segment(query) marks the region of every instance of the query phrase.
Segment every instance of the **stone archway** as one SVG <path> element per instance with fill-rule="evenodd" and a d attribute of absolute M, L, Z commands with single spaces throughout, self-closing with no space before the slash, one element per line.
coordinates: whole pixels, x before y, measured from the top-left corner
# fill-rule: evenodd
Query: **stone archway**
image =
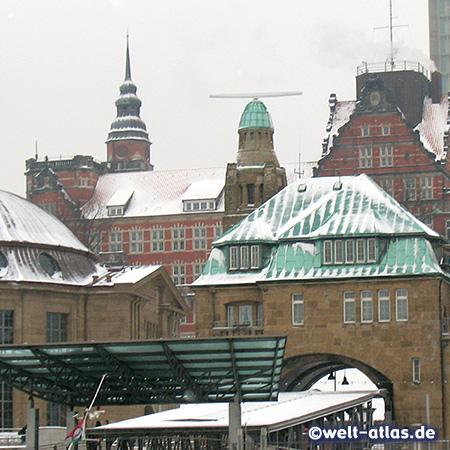
<path fill-rule="evenodd" d="M 334 354 L 320 353 L 322 354 L 308 354 L 295 356 L 285 359 L 284 363 L 280 388 L 283 391 L 298 391 L 307 390 L 322 378 L 332 372 L 336 372 L 343 369 L 356 368 L 369 378 L 382 393 L 381 394 L 385 402 L 385 407 L 386 421 L 389 422 L 395 420 L 393 394 L 393 385 L 391 380 L 380 372 L 372 367 L 355 359 L 340 355 Z"/>

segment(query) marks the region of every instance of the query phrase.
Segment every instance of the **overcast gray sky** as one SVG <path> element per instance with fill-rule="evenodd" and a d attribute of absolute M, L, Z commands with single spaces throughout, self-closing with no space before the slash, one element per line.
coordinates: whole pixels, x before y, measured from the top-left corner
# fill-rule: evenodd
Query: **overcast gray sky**
<path fill-rule="evenodd" d="M 328 96 L 334 91 L 340 100 L 354 100 L 356 67 L 363 61 L 384 61 L 389 55 L 389 34 L 387 29 L 373 30 L 389 24 L 389 0 L 40 0 L 0 0 L 0 148 L 2 159 L 0 166 L 0 188 L 25 195 L 25 160 L 34 156 L 36 140 L 40 157 L 90 154 L 101 161 L 106 158 L 105 140 L 116 111 L 114 106 L 124 74 L 126 34 L 129 29 L 133 79 L 143 104 L 141 114 L 153 142 L 151 160 L 156 170 L 221 166 L 235 160 L 237 149 L 237 128 L 240 116 L 248 100 L 238 99 L 228 100 L 210 99 L 208 94 L 250 92 L 303 91 L 303 96 L 263 99 L 274 120 L 276 152 L 281 163 L 296 162 L 300 151 L 304 160 L 316 160 L 320 157 L 322 140 L 328 116 Z M 418 61 L 429 69 L 427 0 L 393 0 L 395 24 L 408 26 L 394 29 L 396 58 Z"/>

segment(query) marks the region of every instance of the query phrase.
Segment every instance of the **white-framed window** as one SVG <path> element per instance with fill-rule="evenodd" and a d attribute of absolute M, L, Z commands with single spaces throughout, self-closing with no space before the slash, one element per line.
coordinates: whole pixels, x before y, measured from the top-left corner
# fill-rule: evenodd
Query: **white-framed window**
<path fill-rule="evenodd" d="M 371 168 L 372 166 L 372 148 L 368 147 L 363 148 L 359 149 L 359 164 L 360 168 Z"/>
<path fill-rule="evenodd" d="M 123 250 L 123 238 L 122 231 L 110 231 L 109 234 L 109 251 L 112 252 L 119 252 Z"/>
<path fill-rule="evenodd" d="M 249 254 L 249 247 L 245 245 L 240 247 L 240 268 L 246 270 L 244 269 L 248 269 L 250 267 Z"/>
<path fill-rule="evenodd" d="M 223 227 L 220 225 L 215 225 L 214 228 L 214 237 L 215 239 L 219 237 L 223 234 Z"/>
<path fill-rule="evenodd" d="M 230 249 L 230 253 L 229 266 L 230 270 L 237 270 L 239 267 L 239 253 L 238 255 L 239 248 L 236 246 L 231 246 Z"/>
<path fill-rule="evenodd" d="M 122 206 L 116 206 L 114 207 L 107 207 L 108 216 L 120 216 L 124 215 L 124 207 Z"/>
<path fill-rule="evenodd" d="M 378 293 L 378 318 L 379 322 L 388 322 L 391 320 L 390 305 L 390 291 L 388 290 L 379 290 Z"/>
<path fill-rule="evenodd" d="M 181 228 L 173 228 L 172 231 L 172 250 L 174 251 L 185 250 L 185 229 Z"/>
<path fill-rule="evenodd" d="M 390 126 L 388 125 L 383 125 L 381 131 L 382 131 L 382 135 L 386 135 L 385 136 L 390 134 Z"/>
<path fill-rule="evenodd" d="M 393 188 L 394 184 L 393 182 L 393 178 L 385 178 L 380 180 L 380 185 L 385 192 L 392 196 L 393 194 L 394 189 Z"/>
<path fill-rule="evenodd" d="M 196 250 L 204 250 L 207 248 L 206 231 L 206 227 L 194 227 L 193 230 L 193 249 Z"/>
<path fill-rule="evenodd" d="M 368 126 L 363 126 L 361 129 L 361 136 L 366 137 L 368 137 L 370 134 L 370 130 Z"/>
<path fill-rule="evenodd" d="M 337 264 L 342 264 L 344 261 L 344 241 L 342 240 L 335 240 L 334 244 L 334 253 L 335 257 L 334 258 L 334 262 Z"/>
<path fill-rule="evenodd" d="M 251 252 L 250 258 L 251 262 L 250 264 L 252 269 L 256 269 L 260 268 L 260 246 L 258 245 L 252 245 L 250 248 L 250 254 Z"/>
<path fill-rule="evenodd" d="M 373 294 L 371 290 L 364 290 L 362 291 L 361 292 L 361 322 L 364 323 L 373 322 Z"/>
<path fill-rule="evenodd" d="M 345 262 L 348 263 L 353 263 L 355 259 L 354 244 L 354 240 L 353 240 L 350 239 L 345 241 Z"/>
<path fill-rule="evenodd" d="M 323 259 L 324 257 L 323 263 L 326 264 L 332 264 L 333 261 L 332 256 L 332 241 L 328 240 L 324 241 L 324 246 Z"/>
<path fill-rule="evenodd" d="M 356 322 L 356 312 L 355 291 L 345 291 L 343 294 L 343 313 L 344 323 L 348 324 L 352 324 Z"/>
<path fill-rule="evenodd" d="M 141 230 L 131 230 L 130 233 L 130 252 L 133 253 L 142 253 L 144 248 L 143 237 L 143 231 Z"/>
<path fill-rule="evenodd" d="M 202 274 L 205 263 L 195 263 L 193 266 L 193 271 L 194 279 L 196 279 Z"/>
<path fill-rule="evenodd" d="M 430 176 L 425 176 L 420 178 L 421 182 L 421 199 L 432 199 L 433 197 L 433 178 Z"/>
<path fill-rule="evenodd" d="M 177 285 L 181 285 L 186 283 L 185 272 L 185 265 L 183 264 L 176 264 L 172 266 L 173 280 L 174 284 Z"/>
<path fill-rule="evenodd" d="M 412 382 L 416 384 L 419 384 L 421 380 L 420 365 L 420 359 L 416 357 L 415 357 L 413 358 L 412 359 Z"/>
<path fill-rule="evenodd" d="M 356 242 L 356 262 L 360 263 L 364 263 L 366 260 L 366 243 L 365 239 L 357 239 Z"/>
<path fill-rule="evenodd" d="M 412 201 L 416 200 L 417 196 L 416 185 L 416 178 L 406 178 L 404 181 L 404 200 L 407 201 Z"/>
<path fill-rule="evenodd" d="M 297 326 L 304 325 L 304 305 L 303 294 L 292 294 L 292 325 Z"/>
<path fill-rule="evenodd" d="M 159 252 L 164 251 L 164 229 L 153 229 L 151 232 L 151 240 L 152 252 Z"/>
<path fill-rule="evenodd" d="M 381 147 L 380 148 L 380 167 L 392 167 L 393 165 L 393 148 L 390 146 L 383 146 Z"/>
<path fill-rule="evenodd" d="M 397 289 L 396 292 L 396 321 L 407 321 L 408 319 L 408 293 L 407 289 Z"/>
<path fill-rule="evenodd" d="M 367 262 L 372 263 L 376 262 L 377 260 L 376 243 L 376 239 L 374 238 L 369 238 L 367 241 Z"/>
<path fill-rule="evenodd" d="M 243 304 L 241 305 L 227 305 L 227 327 L 242 326 L 253 326 L 253 304 Z"/>

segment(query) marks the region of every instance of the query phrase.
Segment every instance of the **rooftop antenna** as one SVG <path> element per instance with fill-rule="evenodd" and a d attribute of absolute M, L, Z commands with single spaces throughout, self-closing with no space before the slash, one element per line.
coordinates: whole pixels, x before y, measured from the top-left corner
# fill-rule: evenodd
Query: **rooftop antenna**
<path fill-rule="evenodd" d="M 290 92 L 282 92 L 260 93 L 244 93 L 222 94 L 211 94 L 209 98 L 252 98 L 256 100 L 260 98 L 275 97 L 293 96 L 297 96 L 302 95 L 302 91 L 292 91 Z"/>
<path fill-rule="evenodd" d="M 392 71 L 394 68 L 394 56 L 393 35 L 393 28 L 396 27 L 406 27 L 409 25 L 393 25 L 393 18 L 394 20 L 392 9 L 392 0 L 389 0 L 389 25 L 388 27 L 384 26 L 385 27 L 375 27 L 374 30 L 377 29 L 384 29 L 389 28 L 390 42 L 390 56 L 388 60 Z"/>
<path fill-rule="evenodd" d="M 35 159 L 38 160 L 38 143 L 36 139 L 35 142 Z"/>

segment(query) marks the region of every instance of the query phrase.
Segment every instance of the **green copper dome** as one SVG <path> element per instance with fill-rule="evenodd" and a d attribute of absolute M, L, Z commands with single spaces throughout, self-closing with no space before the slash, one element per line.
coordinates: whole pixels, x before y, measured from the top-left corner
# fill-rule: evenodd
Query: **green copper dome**
<path fill-rule="evenodd" d="M 271 117 L 265 105 L 261 101 L 257 100 L 252 100 L 246 107 L 241 117 L 239 125 L 239 129 L 248 128 L 266 128 L 273 129 L 273 125 Z"/>

